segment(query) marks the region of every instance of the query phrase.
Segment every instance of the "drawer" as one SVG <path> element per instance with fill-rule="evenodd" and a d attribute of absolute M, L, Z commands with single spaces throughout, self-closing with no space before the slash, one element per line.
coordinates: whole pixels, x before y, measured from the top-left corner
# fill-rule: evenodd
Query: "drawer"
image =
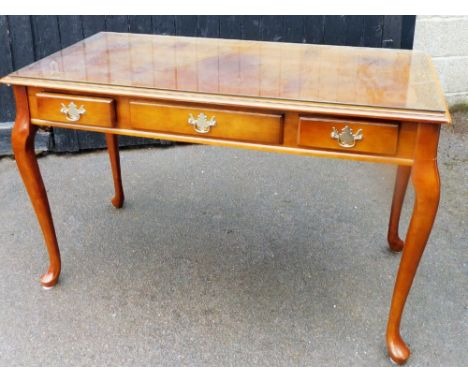
<path fill-rule="evenodd" d="M 115 107 L 113 99 L 105 98 L 68 95 L 53 93 L 41 92 L 36 94 L 38 118 L 56 122 L 69 123 L 79 125 L 85 125 L 105 127 L 114 127 L 115 119 Z"/>
<path fill-rule="evenodd" d="M 130 101 L 130 125 L 132 129 L 202 136 L 204 137 L 271 144 L 282 144 L 282 115 L 242 112 L 210 108 L 195 108 L 140 101 Z"/>
<path fill-rule="evenodd" d="M 299 121 L 298 140 L 298 145 L 313 148 L 321 148 L 345 151 L 391 155 L 396 153 L 398 142 L 399 125 L 395 123 L 377 123 L 369 121 L 301 117 Z"/>

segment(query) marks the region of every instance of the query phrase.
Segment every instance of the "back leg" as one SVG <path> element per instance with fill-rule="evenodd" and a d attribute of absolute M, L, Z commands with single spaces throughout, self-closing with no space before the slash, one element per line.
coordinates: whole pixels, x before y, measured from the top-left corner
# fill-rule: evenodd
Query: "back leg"
<path fill-rule="evenodd" d="M 124 200 L 124 195 L 121 174 L 120 161 L 118 141 L 118 135 L 112 134 L 105 134 L 108 151 L 112 170 L 113 180 L 114 184 L 115 194 L 111 201 L 115 208 L 120 208 L 123 206 Z"/>
<path fill-rule="evenodd" d="M 395 252 L 401 252 L 405 243 L 400 239 L 399 232 L 399 224 L 401 213 L 403 203 L 411 171 L 411 166 L 398 166 L 397 171 L 394 191 L 388 230 L 388 236 L 387 236 L 390 249 Z"/>

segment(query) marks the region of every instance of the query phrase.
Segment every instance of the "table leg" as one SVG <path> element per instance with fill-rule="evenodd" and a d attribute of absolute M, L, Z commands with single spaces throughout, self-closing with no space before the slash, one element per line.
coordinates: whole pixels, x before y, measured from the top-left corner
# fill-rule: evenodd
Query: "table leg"
<path fill-rule="evenodd" d="M 114 184 L 115 194 L 111 201 L 115 208 L 122 208 L 124 201 L 124 195 L 121 174 L 120 162 L 118 140 L 118 135 L 112 134 L 105 134 L 108 151 L 112 170 Z"/>
<path fill-rule="evenodd" d="M 412 171 L 412 180 L 415 190 L 415 204 L 413 213 L 409 227 L 397 276 L 391 306 L 389 320 L 387 328 L 387 349 L 392 360 L 399 364 L 405 363 L 410 355 L 410 351 L 400 335 L 400 324 L 405 303 L 411 287 L 417 268 L 431 231 L 438 207 L 440 190 L 439 176 L 436 159 L 430 160 L 415 161 Z"/>
<path fill-rule="evenodd" d="M 52 287 L 57 283 L 61 269 L 61 262 L 59 250 L 47 195 L 40 172 L 34 149 L 34 143 L 37 127 L 30 124 L 29 109 L 26 88 L 15 86 L 14 91 L 16 102 L 16 120 L 12 132 L 12 146 L 18 168 L 24 184 L 30 198 L 44 236 L 45 241 L 48 251 L 50 263 L 48 271 L 40 279 L 41 284 L 45 287 Z"/>
<path fill-rule="evenodd" d="M 394 192 L 393 197 L 388 232 L 388 240 L 389 246 L 392 251 L 399 252 L 403 249 L 404 243 L 400 238 L 399 233 L 399 224 L 402 207 L 408 183 L 411 171 L 411 166 L 403 166 L 399 165 L 397 171 Z"/>

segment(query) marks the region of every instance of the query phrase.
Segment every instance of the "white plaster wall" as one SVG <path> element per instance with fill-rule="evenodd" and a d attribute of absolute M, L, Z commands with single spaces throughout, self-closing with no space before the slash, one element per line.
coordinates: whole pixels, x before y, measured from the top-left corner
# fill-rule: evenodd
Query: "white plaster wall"
<path fill-rule="evenodd" d="M 431 55 L 434 63 L 439 73 L 440 79 L 446 95 L 449 105 L 461 102 L 468 102 L 468 16 L 417 16 L 413 49 L 417 50 L 421 50 Z"/>

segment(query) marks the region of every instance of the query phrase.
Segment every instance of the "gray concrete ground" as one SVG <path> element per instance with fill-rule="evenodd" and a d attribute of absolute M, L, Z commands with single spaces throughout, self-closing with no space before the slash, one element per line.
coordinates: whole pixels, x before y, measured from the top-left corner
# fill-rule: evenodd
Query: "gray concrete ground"
<path fill-rule="evenodd" d="M 293 366 L 390 365 L 385 350 L 385 328 L 399 256 L 386 250 L 386 230 L 395 170 L 392 166 L 274 154 L 194 145 L 122 151 L 122 163 L 127 205 L 120 211 L 111 207 L 112 183 L 106 151 L 64 157 L 51 155 L 39 159 L 50 198 L 63 259 L 61 284 L 47 292 L 38 285 L 38 277 L 48 264 L 41 233 L 12 159 L 0 159 L 0 307 L 0 365 L 116 365 Z M 441 207 L 406 309 L 401 331 L 414 351 L 408 365 L 468 365 L 467 284 L 467 135 L 444 129 L 441 140 L 440 168 L 443 187 Z M 404 207 L 403 228 L 407 226 L 413 198 L 411 190 Z"/>

